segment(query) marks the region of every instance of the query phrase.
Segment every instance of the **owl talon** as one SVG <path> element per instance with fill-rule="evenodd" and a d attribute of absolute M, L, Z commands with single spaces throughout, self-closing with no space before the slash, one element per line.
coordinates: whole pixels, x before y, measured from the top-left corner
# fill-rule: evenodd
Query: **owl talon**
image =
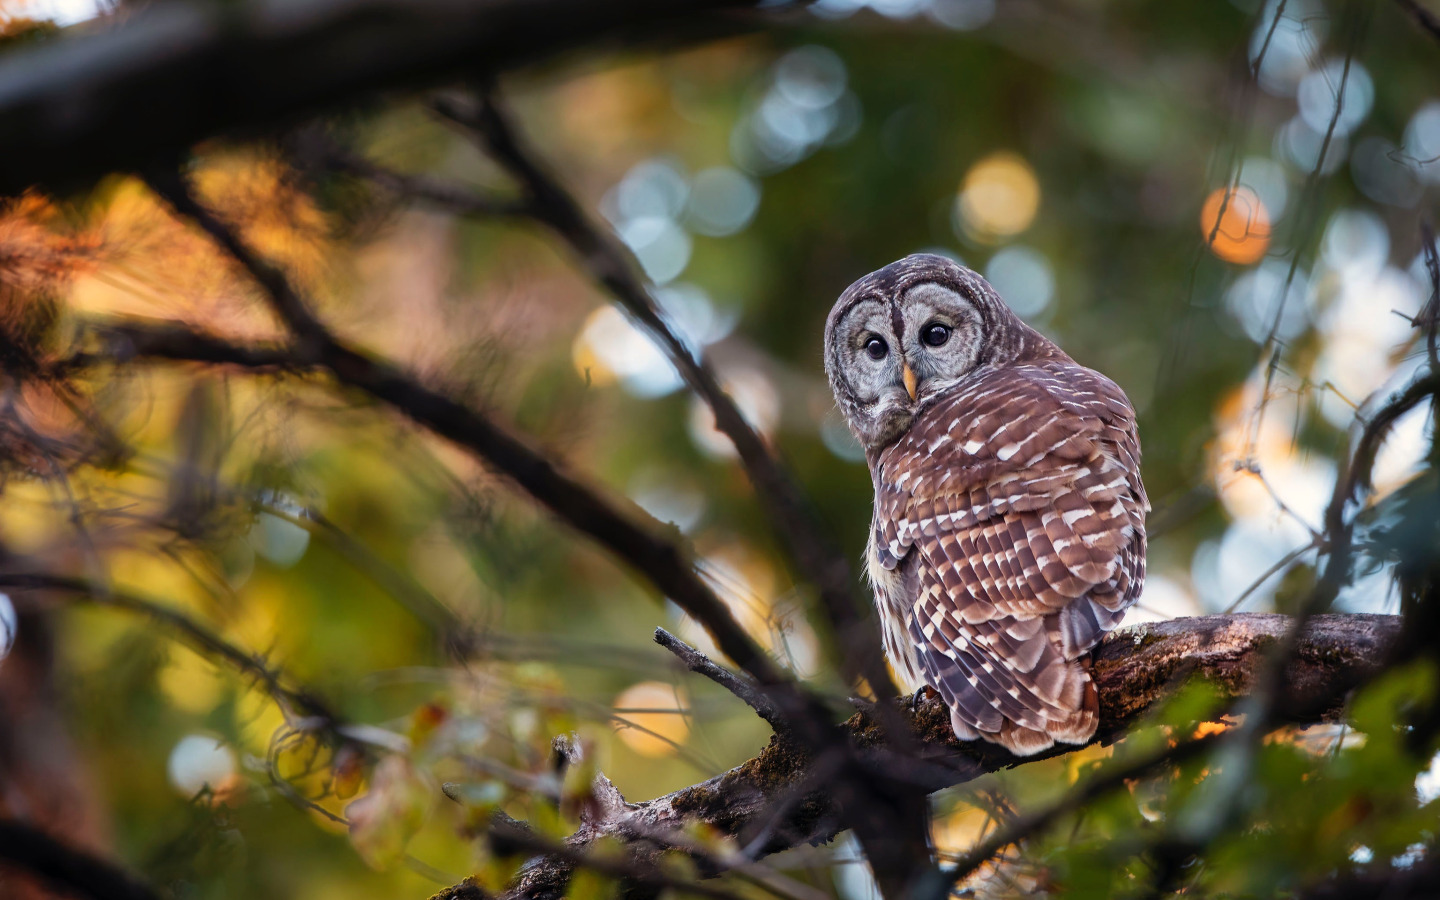
<path fill-rule="evenodd" d="M 910 713 L 917 713 L 921 704 L 933 697 L 939 697 L 938 692 L 930 686 L 926 685 L 917 690 L 909 699 L 908 704 Z"/>

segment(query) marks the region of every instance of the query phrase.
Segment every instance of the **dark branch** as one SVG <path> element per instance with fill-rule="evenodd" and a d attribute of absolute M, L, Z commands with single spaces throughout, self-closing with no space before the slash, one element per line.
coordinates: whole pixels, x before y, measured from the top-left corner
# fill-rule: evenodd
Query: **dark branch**
<path fill-rule="evenodd" d="M 326 147 L 323 152 L 324 162 L 334 169 L 369 181 L 403 199 L 428 205 L 456 215 L 486 217 L 525 217 L 533 214 L 531 204 L 525 200 L 491 195 L 441 179 L 420 175 L 405 174 L 380 166 L 354 154 L 332 147 Z"/>
<path fill-rule="evenodd" d="M 1419 0 L 1397 0 L 1400 6 L 1410 15 L 1417 25 L 1434 38 L 1440 41 L 1440 17 L 1420 4 Z"/>
<path fill-rule="evenodd" d="M 159 160 L 176 158 L 199 140 L 222 134 L 241 136 L 377 96 L 380 91 L 432 85 L 478 66 L 491 73 L 533 63 L 580 46 L 591 49 L 695 31 L 733 30 L 739 23 L 718 17 L 755 6 L 754 0 L 450 0 L 297 0 L 285 3 L 173 3 L 141 5 L 115 21 L 94 23 L 35 46 L 7 49 L 0 66 L 0 142 L 6 149 L 6 164 L 0 174 L 0 194 L 15 194 L 38 183 L 61 188 L 79 187 L 108 172 L 145 169 Z"/>
<path fill-rule="evenodd" d="M 657 340 L 687 384 L 711 408 L 718 429 L 731 440 L 776 532 L 789 546 L 802 576 L 813 580 L 819 588 L 822 603 L 841 645 L 842 666 L 853 680 L 862 678 L 887 697 L 893 695 L 873 628 L 857 611 L 854 579 L 849 564 L 824 533 L 809 502 L 783 463 L 745 418 L 706 360 L 691 351 L 657 306 L 649 286 L 640 277 L 630 254 L 607 230 L 597 227 L 562 183 L 541 163 L 541 158 L 492 94 L 477 103 L 449 96 L 435 103 L 435 111 L 466 129 L 516 181 L 524 192 L 528 214 L 547 226 L 570 247 L 582 268 L 609 292 L 632 317 Z"/>
<path fill-rule="evenodd" d="M 244 267 L 263 289 L 263 293 L 281 323 L 295 336 L 299 346 L 301 360 L 306 361 L 321 354 L 330 339 L 325 327 L 316 319 L 299 293 L 281 270 L 260 257 L 241 239 L 236 230 L 200 202 L 182 175 L 170 170 L 161 170 L 147 175 L 147 181 L 153 190 L 178 213 L 198 225 L 227 253 Z"/>
<path fill-rule="evenodd" d="M 1221 702 L 1246 697 L 1269 649 L 1286 633 L 1290 620 L 1280 615 L 1244 614 L 1193 618 L 1121 629 L 1109 636 L 1096 652 L 1092 669 L 1100 697 L 1100 725 L 1093 742 L 1112 743 L 1156 707 L 1183 678 L 1201 678 L 1213 686 Z M 804 782 L 817 764 L 792 741 L 777 735 L 758 756 L 710 780 L 643 803 L 611 804 L 611 816 L 590 822 L 568 842 L 574 847 L 608 836 L 638 847 L 646 836 L 703 823 L 735 838 L 764 823 L 792 786 Z M 1401 626 L 1399 616 L 1321 615 L 1312 619 L 1287 670 L 1286 721 L 1303 724 L 1334 720 L 1341 712 L 1337 699 L 1380 667 Z M 867 713 L 858 713 L 843 725 L 854 746 L 877 767 L 905 765 L 920 790 L 932 791 L 967 782 L 988 773 L 1075 750 L 1064 744 L 1033 757 L 1017 758 L 995 744 L 956 741 L 946 706 L 935 696 L 900 706 L 921 745 L 920 759 L 900 762 L 891 753 L 884 733 Z M 756 855 L 763 855 L 832 838 L 844 827 L 832 788 L 821 782 L 796 802 Z M 562 895 L 571 870 L 538 859 L 527 869 L 523 884 L 506 895 L 514 900 L 542 900 Z M 1118 775 L 1110 771 L 1060 807 L 1040 809 L 1017 824 L 1032 829 L 1047 826 L 1093 793 L 1102 793 Z M 1211 740 L 1176 747 L 1176 757 L 1204 750 Z M 1158 760 L 1141 759 L 1124 768 L 1125 774 L 1136 775 Z M 1008 829 L 1000 839 L 1010 840 L 1021 831 Z"/>
<path fill-rule="evenodd" d="M 701 675 L 720 685 L 748 705 L 778 733 L 787 732 L 790 726 L 783 713 L 764 692 L 751 683 L 715 663 L 695 648 L 687 644 L 662 628 L 655 628 L 654 641 L 675 655 L 690 671 Z"/>
<path fill-rule="evenodd" d="M 302 355 L 284 347 L 232 344 L 172 323 L 161 326 L 131 321 L 98 327 L 108 353 L 88 353 L 65 362 L 67 366 L 147 356 L 272 369 L 312 370 L 320 367 L 340 382 L 382 401 L 415 422 L 479 455 L 573 528 L 589 536 L 641 573 L 705 627 L 722 651 L 765 686 L 790 685 L 781 695 L 802 703 L 793 682 L 740 627 L 718 596 L 700 579 L 682 548 L 661 537 L 663 525 L 643 519 L 643 512 L 623 513 L 593 490 L 560 471 L 554 463 L 481 414 L 417 382 L 386 363 L 344 345 L 322 330 L 318 346 Z"/>
<path fill-rule="evenodd" d="M 306 690 L 291 685 L 285 674 L 261 657 L 237 646 L 179 611 L 124 591 L 117 591 L 84 578 L 35 572 L 0 572 L 0 588 L 60 593 L 83 598 L 86 602 L 139 615 L 155 623 L 207 659 L 226 666 L 255 681 L 281 706 L 296 715 L 316 720 L 329 728 L 341 722 L 323 701 Z"/>
<path fill-rule="evenodd" d="M 160 900 L 159 894 L 135 876 L 113 863 L 70 846 L 24 823 L 13 820 L 0 820 L 0 860 L 36 875 L 49 885 L 68 894 L 90 900 Z"/>

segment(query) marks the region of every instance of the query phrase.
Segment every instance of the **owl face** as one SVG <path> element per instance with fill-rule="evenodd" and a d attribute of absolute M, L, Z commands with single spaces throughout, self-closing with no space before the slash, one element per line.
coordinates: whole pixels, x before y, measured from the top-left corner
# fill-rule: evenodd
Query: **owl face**
<path fill-rule="evenodd" d="M 907 257 L 853 283 L 833 306 L 826 325 L 826 372 L 840 409 L 861 445 L 872 454 L 901 436 L 921 410 L 962 382 L 977 367 L 1015 359 L 1029 336 L 1033 346 L 1050 343 L 1022 323 L 979 275 L 943 257 L 922 254 Z"/>

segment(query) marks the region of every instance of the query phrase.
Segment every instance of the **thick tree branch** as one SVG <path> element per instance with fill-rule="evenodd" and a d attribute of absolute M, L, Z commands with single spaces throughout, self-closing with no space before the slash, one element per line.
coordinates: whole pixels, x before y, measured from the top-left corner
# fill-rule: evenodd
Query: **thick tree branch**
<path fill-rule="evenodd" d="M 1150 712 L 1186 677 L 1210 682 L 1221 701 L 1246 697 L 1268 652 L 1286 633 L 1291 620 L 1279 615 L 1243 614 L 1182 619 L 1125 628 L 1110 635 L 1095 652 L 1093 671 L 1100 698 L 1100 725 L 1093 742 L 1111 743 Z M 614 805 L 609 818 L 591 822 L 568 842 L 572 849 L 608 835 L 643 849 L 644 837 L 699 822 L 736 837 L 769 816 L 791 787 L 807 778 L 816 763 L 792 742 L 779 735 L 755 758 L 710 780 L 646 802 Z M 1335 699 L 1380 667 L 1401 626 L 1399 616 L 1321 615 L 1310 621 L 1288 670 L 1284 720 L 1301 724 L 1333 720 L 1341 710 Z M 1035 757 L 1017 758 L 993 743 L 956 741 L 944 702 L 930 695 L 902 708 L 922 746 L 920 759 L 907 764 L 889 755 L 884 733 L 866 713 L 857 713 L 843 727 L 857 747 L 878 765 L 909 765 L 909 775 L 923 790 L 934 791 L 1024 763 L 1071 752 L 1074 746 L 1060 745 Z M 832 790 L 819 783 L 790 810 L 759 852 L 765 854 L 832 838 L 842 827 Z M 562 896 L 571 870 L 560 861 L 534 860 L 508 896 L 516 900 L 545 900 Z M 1037 811 L 1021 823 L 1038 828 L 1066 812 L 1065 806 Z M 1213 741 L 1182 746 L 1181 754 L 1198 752 Z M 1110 779 L 1104 775 L 1091 786 L 1096 792 L 1108 789 Z"/>
<path fill-rule="evenodd" d="M 114 171 L 144 169 L 164 157 L 175 158 L 197 142 L 216 135 L 251 133 L 397 88 L 422 87 L 477 68 L 491 73 L 539 61 L 576 46 L 592 48 L 694 29 L 734 28 L 738 22 L 718 22 L 715 16 L 755 7 L 755 0 L 443 0 L 292 0 L 278 3 L 242 2 L 149 3 L 112 22 L 98 22 L 31 47 L 10 49 L 0 59 L 0 144 L 6 147 L 6 165 L 0 173 L 0 194 L 17 193 L 36 184 L 69 188 Z"/>
<path fill-rule="evenodd" d="M 160 900 L 160 894 L 116 864 L 70 846 L 22 822 L 11 820 L 0 820 L 0 861 L 36 875 L 49 885 L 68 895 L 93 900 Z"/>

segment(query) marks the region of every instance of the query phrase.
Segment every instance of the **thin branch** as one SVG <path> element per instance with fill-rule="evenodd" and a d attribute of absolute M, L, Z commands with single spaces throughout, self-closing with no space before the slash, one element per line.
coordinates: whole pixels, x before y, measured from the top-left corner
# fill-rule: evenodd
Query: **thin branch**
<path fill-rule="evenodd" d="M 14 820 L 0 820 L 0 859 L 17 868 L 31 872 L 51 886 L 72 895 L 93 900 L 160 900 L 160 895 L 137 877 L 116 864 L 66 844 L 25 823 Z"/>
<path fill-rule="evenodd" d="M 554 463 L 475 410 L 420 384 L 383 360 L 369 356 L 340 342 L 314 317 L 284 273 L 252 253 L 231 227 L 200 204 L 182 179 L 152 175 L 151 182 L 180 214 L 189 216 L 239 261 L 265 290 L 272 307 L 302 342 L 287 356 L 276 348 L 239 347 L 227 362 L 242 365 L 257 357 L 272 365 L 277 355 L 292 368 L 323 368 L 343 383 L 387 404 L 419 424 L 479 455 L 556 515 L 628 563 L 705 627 L 721 650 L 764 685 L 789 685 L 786 695 L 800 708 L 818 709 L 816 700 L 805 698 L 792 681 L 740 626 L 722 600 L 702 581 L 678 546 L 657 536 L 664 528 L 641 511 L 624 514 L 588 487 L 560 471 Z M 188 360 L 189 341 L 180 325 L 156 330 L 125 322 L 105 329 L 110 336 L 129 340 L 128 351 L 148 347 L 152 355 Z M 201 336 L 198 349 L 212 363 L 220 351 L 217 339 Z"/>
<path fill-rule="evenodd" d="M 739 896 L 730 891 L 701 882 L 675 877 L 659 867 L 634 858 L 618 858 L 592 853 L 546 838 L 523 826 L 502 821 L 491 824 L 486 834 L 496 852 L 512 854 L 518 851 L 535 854 L 552 866 L 557 865 L 571 871 L 578 867 L 616 878 L 656 888 L 666 888 L 686 894 L 720 900 L 742 900 Z"/>
<path fill-rule="evenodd" d="M 1236 612 L 1245 601 L 1276 574 L 1287 570 L 1309 552 L 1324 545 L 1321 541 L 1313 540 L 1292 550 L 1278 560 L 1253 580 L 1222 612 L 1228 614 Z"/>
<path fill-rule="evenodd" d="M 179 611 L 128 592 L 116 590 L 81 577 L 29 572 L 0 572 L 0 588 L 66 593 L 80 597 L 92 604 L 121 610 L 142 616 L 159 625 L 207 659 L 220 662 L 255 681 L 285 709 L 300 717 L 324 723 L 326 727 L 338 726 L 342 722 L 323 701 L 305 689 L 292 687 L 284 673 L 260 656 L 242 649 Z"/>
<path fill-rule="evenodd" d="M 323 152 L 325 162 L 335 169 L 372 182 L 383 189 L 406 199 L 424 203 L 457 215 L 485 217 L 527 217 L 535 214 L 528 200 L 489 195 L 442 179 L 419 175 L 403 174 L 376 164 L 364 158 L 336 147 L 326 147 Z"/>
<path fill-rule="evenodd" d="M 283 271 L 260 257 L 241 238 L 235 229 L 201 203 L 181 173 L 166 169 L 147 174 L 146 180 L 150 187 L 180 215 L 193 221 L 258 282 L 267 301 L 281 322 L 297 339 L 302 361 L 321 353 L 330 339 L 325 327 L 311 312 L 303 299 Z"/>
<path fill-rule="evenodd" d="M 952 866 L 945 870 L 938 879 L 921 889 L 918 900 L 945 900 L 956 885 L 1006 848 L 1034 836 L 1061 819 L 1079 811 L 1092 801 L 1122 787 L 1129 781 L 1147 774 L 1160 766 L 1192 758 L 1216 745 L 1221 734 L 1216 733 L 1180 743 L 1176 746 L 1160 746 L 1124 763 L 1108 765 L 1067 792 L 1057 802 L 1019 816 L 968 851 Z"/>
<path fill-rule="evenodd" d="M 1434 38 L 1440 41 L 1440 17 L 1425 7 L 1417 0 L 1397 0 L 1398 5 L 1410 15 L 1417 25 Z"/>
<path fill-rule="evenodd" d="M 749 682 L 715 663 L 695 648 L 682 641 L 664 629 L 656 627 L 654 641 L 675 655 L 690 671 L 701 675 L 720 685 L 748 705 L 778 733 L 787 732 L 790 726 L 783 713 L 765 693 Z"/>
<path fill-rule="evenodd" d="M 822 604 L 840 642 L 842 668 L 853 678 L 864 677 L 882 697 L 894 696 L 872 625 L 856 611 L 856 580 L 846 559 L 825 535 L 809 502 L 762 436 L 750 425 L 707 361 L 692 351 L 658 308 L 649 286 L 639 276 L 631 256 L 612 234 L 596 226 L 561 182 L 540 162 L 540 157 L 493 94 L 485 94 L 478 103 L 452 97 L 440 98 L 433 106 L 439 114 L 463 127 L 522 187 L 530 214 L 550 228 L 570 247 L 580 265 L 656 340 L 687 384 L 712 411 L 718 429 L 730 439 L 778 535 L 788 544 L 803 576 L 813 579 L 820 591 Z"/>

